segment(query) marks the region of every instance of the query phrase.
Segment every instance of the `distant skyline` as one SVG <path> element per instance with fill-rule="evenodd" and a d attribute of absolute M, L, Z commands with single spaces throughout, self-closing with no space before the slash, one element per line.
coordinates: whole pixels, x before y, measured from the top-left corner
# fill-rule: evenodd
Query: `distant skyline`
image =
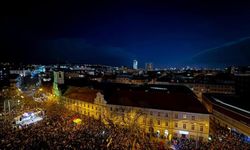
<path fill-rule="evenodd" d="M 54 2 L 47 4 L 26 4 L 23 2 L 12 4 L 3 4 L 2 6 L 0 24 L 0 61 L 8 61 L 30 63 L 55 63 L 60 62 L 102 64 L 116 66 L 128 66 L 132 67 L 133 60 L 136 59 L 140 68 L 144 67 L 146 62 L 151 62 L 156 67 L 162 68 L 171 66 L 176 67 L 191 65 L 202 66 L 226 66 L 232 63 L 236 65 L 249 65 L 250 39 L 250 2 L 246 1 L 219 1 L 177 0 L 172 2 L 162 1 L 141 2 L 115 1 L 102 1 L 104 2 L 85 1 L 80 3 L 72 2 L 68 3 L 62 2 L 58 3 Z M 234 48 L 223 48 L 223 50 L 217 50 L 218 48 L 235 41 L 237 46 L 231 46 Z M 236 43 L 243 38 L 247 41 L 242 45 Z M 217 49 L 212 52 L 206 53 L 208 49 Z M 218 54 L 224 57 L 219 57 Z"/>

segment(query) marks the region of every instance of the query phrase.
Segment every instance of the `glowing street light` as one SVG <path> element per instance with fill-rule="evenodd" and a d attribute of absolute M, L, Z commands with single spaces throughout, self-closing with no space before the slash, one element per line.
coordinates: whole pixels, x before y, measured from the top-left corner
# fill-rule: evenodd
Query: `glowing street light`
<path fill-rule="evenodd" d="M 43 91 L 42 87 L 41 89 L 40 87 L 39 91 Z"/>

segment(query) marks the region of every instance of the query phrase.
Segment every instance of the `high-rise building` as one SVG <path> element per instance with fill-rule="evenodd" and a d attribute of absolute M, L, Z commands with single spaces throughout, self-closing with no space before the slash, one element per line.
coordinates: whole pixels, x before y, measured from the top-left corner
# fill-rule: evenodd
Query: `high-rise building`
<path fill-rule="evenodd" d="M 145 66 L 145 70 L 148 71 L 153 71 L 153 64 L 151 63 L 146 63 Z"/>
<path fill-rule="evenodd" d="M 133 60 L 133 69 L 138 69 L 138 61 L 137 60 Z"/>

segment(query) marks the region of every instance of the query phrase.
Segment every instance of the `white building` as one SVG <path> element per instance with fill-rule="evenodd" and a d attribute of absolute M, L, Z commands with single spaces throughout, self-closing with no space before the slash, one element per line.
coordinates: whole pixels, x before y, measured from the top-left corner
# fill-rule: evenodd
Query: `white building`
<path fill-rule="evenodd" d="M 138 69 L 138 61 L 137 60 L 133 60 L 133 69 L 137 69 L 136 70 Z"/>

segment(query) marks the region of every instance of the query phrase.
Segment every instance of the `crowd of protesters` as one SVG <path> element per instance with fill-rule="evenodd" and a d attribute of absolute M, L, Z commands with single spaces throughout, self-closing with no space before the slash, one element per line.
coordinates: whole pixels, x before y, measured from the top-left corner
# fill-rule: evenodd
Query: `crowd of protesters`
<path fill-rule="evenodd" d="M 40 122 L 30 125 L 24 126 L 21 128 L 13 128 L 11 120 L 7 120 L 1 121 L 0 136 L 0 149 L 90 149 L 88 150 L 95 149 L 132 149 L 132 148 L 145 150 L 150 149 L 154 149 L 151 144 L 148 136 L 140 136 L 133 133 L 128 129 L 119 127 L 113 124 L 108 124 L 110 125 L 103 124 L 100 120 L 96 120 L 90 117 L 77 115 L 82 121 L 80 124 L 77 124 L 72 121 L 72 117 L 75 115 L 69 114 L 57 114 L 59 115 L 47 116 Z"/>
<path fill-rule="evenodd" d="M 31 125 L 26 125 L 21 128 L 13 128 L 13 120 L 9 119 L 19 113 L 17 112 L 10 112 L 6 118 L 0 122 L 1 127 L 0 130 L 0 149 L 86 149 L 90 150 L 95 149 L 101 150 L 106 149 L 116 150 L 121 149 L 140 149 L 144 150 L 159 149 L 168 149 L 172 145 L 173 148 L 185 150 L 199 149 L 203 150 L 210 149 L 238 149 L 245 150 L 250 149 L 249 143 L 244 142 L 244 137 L 241 135 L 222 127 L 218 126 L 214 135 L 209 141 L 198 141 L 191 139 L 175 138 L 171 141 L 158 142 L 153 140 L 154 138 L 148 134 L 142 132 L 135 132 L 127 128 L 118 126 L 110 122 L 105 124 L 101 121 L 88 116 L 84 116 L 64 109 L 61 107 L 47 106 L 46 114 L 43 120 Z M 77 117 L 82 120 L 79 124 L 73 122 L 72 119 Z"/>
<path fill-rule="evenodd" d="M 174 143 L 176 143 L 175 146 L 176 149 L 187 150 L 192 150 L 196 149 L 205 150 L 222 150 L 226 149 L 231 150 L 249 150 L 250 148 L 250 143 L 247 142 L 244 135 L 238 133 L 230 130 L 227 128 L 217 125 L 215 131 L 214 136 L 210 136 L 212 137 L 207 141 L 202 141 L 191 139 L 180 139 L 182 138 L 172 140 L 174 145 Z"/>

